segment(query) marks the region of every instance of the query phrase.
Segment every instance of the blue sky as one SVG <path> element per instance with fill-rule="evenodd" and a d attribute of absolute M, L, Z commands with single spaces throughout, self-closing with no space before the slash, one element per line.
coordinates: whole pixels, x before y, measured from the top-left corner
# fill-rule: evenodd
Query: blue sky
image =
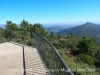
<path fill-rule="evenodd" d="M 0 24 L 5 24 L 7 19 L 8 21 L 10 20 L 15 23 L 19 23 L 18 24 L 24 19 L 28 21 L 30 23 L 60 23 L 58 24 L 63 23 L 69 24 L 72 23 L 85 22 L 89 21 L 88 22 L 100 23 L 100 0 L 0 0 Z"/>

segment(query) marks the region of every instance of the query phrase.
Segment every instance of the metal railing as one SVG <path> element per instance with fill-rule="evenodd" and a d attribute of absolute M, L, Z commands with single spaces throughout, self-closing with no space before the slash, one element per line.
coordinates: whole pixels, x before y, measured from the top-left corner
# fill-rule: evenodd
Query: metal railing
<path fill-rule="evenodd" d="M 37 48 L 39 52 L 42 57 L 42 58 L 48 69 L 51 75 L 74 75 L 64 61 L 61 57 L 58 52 L 52 44 L 52 43 L 47 40 L 39 34 L 38 33 L 34 31 L 35 32 L 36 40 L 35 38 L 36 42 L 36 48 Z"/>
<path fill-rule="evenodd" d="M 70 69 L 64 61 L 56 49 L 51 42 L 50 42 L 43 37 L 38 33 L 35 31 L 21 30 L 17 29 L 11 30 L 13 29 L 7 29 L 3 31 L 6 32 L 6 30 L 9 34 L 9 36 L 8 37 L 6 36 L 1 36 L 7 38 L 10 38 L 6 40 L 9 41 L 13 41 L 18 42 L 18 40 L 16 41 L 14 40 L 18 37 L 16 37 L 12 34 L 10 33 L 14 31 L 18 31 L 29 32 L 31 36 L 31 38 L 35 40 L 35 46 L 37 49 L 43 61 L 43 62 L 46 66 L 48 71 L 48 75 L 74 75 Z M 26 44 L 25 41 L 24 44 Z"/>

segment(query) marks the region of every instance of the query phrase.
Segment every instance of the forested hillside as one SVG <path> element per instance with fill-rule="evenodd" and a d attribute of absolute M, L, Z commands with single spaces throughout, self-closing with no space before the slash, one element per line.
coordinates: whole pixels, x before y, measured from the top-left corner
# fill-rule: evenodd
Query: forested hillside
<path fill-rule="evenodd" d="M 61 24 L 57 24 L 59 25 L 54 24 L 53 26 L 48 25 L 50 26 L 48 27 L 44 26 L 45 28 L 48 32 L 53 31 L 57 34 L 62 31 L 69 28 L 76 27 L 74 25 L 70 25 L 64 24 L 65 25 Z"/>
<path fill-rule="evenodd" d="M 88 22 L 84 24 L 79 26 L 67 29 L 59 33 L 61 35 L 67 36 L 68 35 L 72 33 L 73 31 L 75 33 L 77 37 L 80 37 L 86 35 L 88 37 L 89 37 L 93 38 L 99 42 L 100 42 L 100 25 L 98 24 L 96 24 Z"/>
<path fill-rule="evenodd" d="M 82 68 L 83 65 L 88 65 L 83 67 L 85 67 L 85 68 L 93 66 L 91 67 L 94 68 L 98 68 L 96 67 L 100 68 L 100 44 L 99 44 L 93 39 L 86 36 L 78 37 L 77 36 L 77 35 L 79 32 L 77 34 L 71 33 L 69 34 L 65 37 L 66 36 L 56 35 L 52 30 L 49 35 L 48 33 L 42 25 L 42 24 L 37 23 L 35 24 L 31 24 L 24 20 L 20 23 L 20 25 L 19 26 L 11 21 L 7 21 L 6 24 L 6 28 L 4 29 L 0 28 L 0 42 L 12 41 L 10 40 L 25 44 L 31 46 L 35 47 L 35 41 L 34 37 L 35 39 L 34 33 L 30 32 L 30 31 L 34 30 L 36 31 L 48 40 L 51 41 L 58 51 L 68 65 L 73 71 L 73 67 L 74 68 L 76 69 L 78 68 Z M 72 72 L 74 72 L 75 75 L 83 75 L 87 73 L 83 72 L 85 73 L 82 72 L 79 72 L 76 70 Z M 94 75 L 98 75 L 97 73 L 100 71 L 94 71 L 96 72 L 91 72 L 87 75 L 90 75 L 94 73 Z M 80 67 L 80 65 L 79 58 L 82 63 Z M 83 29 L 87 29 L 89 25 L 88 26 Z M 5 30 L 7 29 L 12 29 L 10 30 Z M 23 30 L 28 30 L 26 31 Z M 77 61 L 79 62 L 76 62 Z"/>

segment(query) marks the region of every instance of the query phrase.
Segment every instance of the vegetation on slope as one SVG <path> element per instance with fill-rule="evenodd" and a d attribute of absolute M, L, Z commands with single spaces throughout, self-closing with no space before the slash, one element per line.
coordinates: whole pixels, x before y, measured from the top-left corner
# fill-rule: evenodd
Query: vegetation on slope
<path fill-rule="evenodd" d="M 66 36 L 72 33 L 73 31 L 75 33 L 77 37 L 80 37 L 86 35 L 88 37 L 95 38 L 93 39 L 98 40 L 96 41 L 100 43 L 100 36 L 99 38 L 100 34 L 100 25 L 91 23 L 89 22 L 88 22 L 84 24 L 76 27 L 66 29 L 63 31 L 59 32 L 60 35 L 62 35 Z"/>

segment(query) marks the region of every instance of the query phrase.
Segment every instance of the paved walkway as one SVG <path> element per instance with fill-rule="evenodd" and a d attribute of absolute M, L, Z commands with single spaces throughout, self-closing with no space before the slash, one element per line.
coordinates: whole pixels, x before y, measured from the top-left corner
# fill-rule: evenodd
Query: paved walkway
<path fill-rule="evenodd" d="M 10 43 L 11 42 L 8 42 L 0 44 L 0 75 L 46 75 L 46 70 L 44 64 L 42 63 L 41 58 L 40 58 L 38 53 L 36 49 L 31 47 L 22 45 L 14 42 Z M 21 46 L 24 46 L 24 58 L 25 58 L 23 61 L 23 47 Z M 26 69 L 26 74 L 24 71 L 24 66 Z"/>

